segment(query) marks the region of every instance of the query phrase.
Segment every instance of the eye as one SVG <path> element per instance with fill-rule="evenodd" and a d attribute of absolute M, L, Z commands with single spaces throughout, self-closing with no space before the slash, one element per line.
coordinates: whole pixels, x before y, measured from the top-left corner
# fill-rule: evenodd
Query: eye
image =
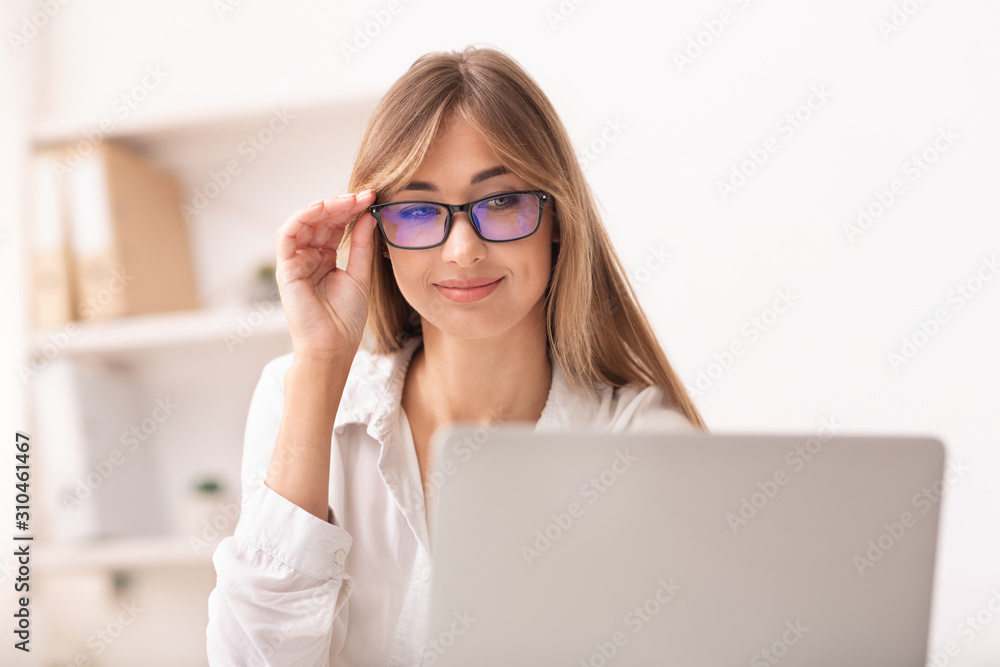
<path fill-rule="evenodd" d="M 487 207 L 492 210 L 511 208 L 516 207 L 520 201 L 520 195 L 512 194 L 503 194 L 487 200 Z"/>
<path fill-rule="evenodd" d="M 399 209 L 397 213 L 400 217 L 408 219 L 417 219 L 432 218 L 438 216 L 438 207 L 430 204 L 413 204 Z"/>

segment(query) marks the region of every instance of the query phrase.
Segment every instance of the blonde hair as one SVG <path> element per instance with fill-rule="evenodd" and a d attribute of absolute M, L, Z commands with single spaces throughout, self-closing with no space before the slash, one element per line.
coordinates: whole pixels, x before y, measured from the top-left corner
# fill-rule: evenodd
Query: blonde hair
<path fill-rule="evenodd" d="M 431 52 L 419 57 L 382 97 L 368 120 L 350 178 L 349 193 L 374 188 L 377 202 L 390 201 L 416 171 L 442 122 L 456 112 L 473 126 L 502 164 L 530 185 L 554 195 L 554 221 L 561 240 L 553 245 L 553 268 L 546 296 L 545 315 L 550 354 L 575 392 L 602 383 L 616 388 L 633 382 L 642 387 L 658 385 L 694 426 L 707 430 L 688 393 L 671 366 L 638 302 L 598 213 L 595 201 L 561 120 L 536 82 L 508 55 L 498 49 L 469 47 L 459 52 Z M 397 352 L 411 336 L 421 335 L 421 317 L 401 294 L 383 249 L 388 247 L 380 234 L 375 233 L 368 326 L 376 355 Z M 337 253 L 342 256 L 349 252 L 350 232 L 358 218 L 349 223 Z"/>

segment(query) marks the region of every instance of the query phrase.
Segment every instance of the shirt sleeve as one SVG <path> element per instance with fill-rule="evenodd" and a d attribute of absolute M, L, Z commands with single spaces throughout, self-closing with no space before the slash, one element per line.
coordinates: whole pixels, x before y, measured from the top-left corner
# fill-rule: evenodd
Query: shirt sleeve
<path fill-rule="evenodd" d="M 264 481 L 277 438 L 284 402 L 284 372 L 290 364 L 290 354 L 267 363 L 251 399 L 244 441 L 241 510 L 234 535 L 221 540 L 212 557 L 218 578 L 208 600 L 207 653 L 210 666 L 254 665 L 310 667 L 329 667 L 332 643 L 342 646 L 346 636 L 347 602 L 354 584 L 344 566 L 352 544 L 352 535 L 334 523 L 333 509 L 328 508 L 328 520 L 320 519 L 268 487 Z"/>

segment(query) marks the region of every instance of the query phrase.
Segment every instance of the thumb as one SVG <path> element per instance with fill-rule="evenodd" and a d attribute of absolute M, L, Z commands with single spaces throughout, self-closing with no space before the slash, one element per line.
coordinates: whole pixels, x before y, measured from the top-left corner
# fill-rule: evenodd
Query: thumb
<path fill-rule="evenodd" d="M 346 271 L 350 277 L 362 284 L 367 292 L 369 286 L 374 248 L 373 233 L 375 226 L 375 219 L 367 210 L 357 221 L 351 231 L 350 240 L 350 247 Z"/>

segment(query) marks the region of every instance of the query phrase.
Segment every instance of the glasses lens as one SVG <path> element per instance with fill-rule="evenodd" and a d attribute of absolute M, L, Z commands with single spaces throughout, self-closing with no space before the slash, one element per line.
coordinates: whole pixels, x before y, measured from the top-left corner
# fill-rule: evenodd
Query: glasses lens
<path fill-rule="evenodd" d="M 413 202 L 389 205 L 381 210 L 382 225 L 389 242 L 402 247 L 418 247 L 432 246 L 441 242 L 447 217 L 447 210 L 434 204 L 421 202 Z"/>
<path fill-rule="evenodd" d="M 517 239 L 531 234 L 535 229 L 539 221 L 539 200 L 535 195 L 524 193 L 498 195 L 475 205 L 472 210 L 481 232 L 485 238 L 495 241 L 503 241 Z"/>

